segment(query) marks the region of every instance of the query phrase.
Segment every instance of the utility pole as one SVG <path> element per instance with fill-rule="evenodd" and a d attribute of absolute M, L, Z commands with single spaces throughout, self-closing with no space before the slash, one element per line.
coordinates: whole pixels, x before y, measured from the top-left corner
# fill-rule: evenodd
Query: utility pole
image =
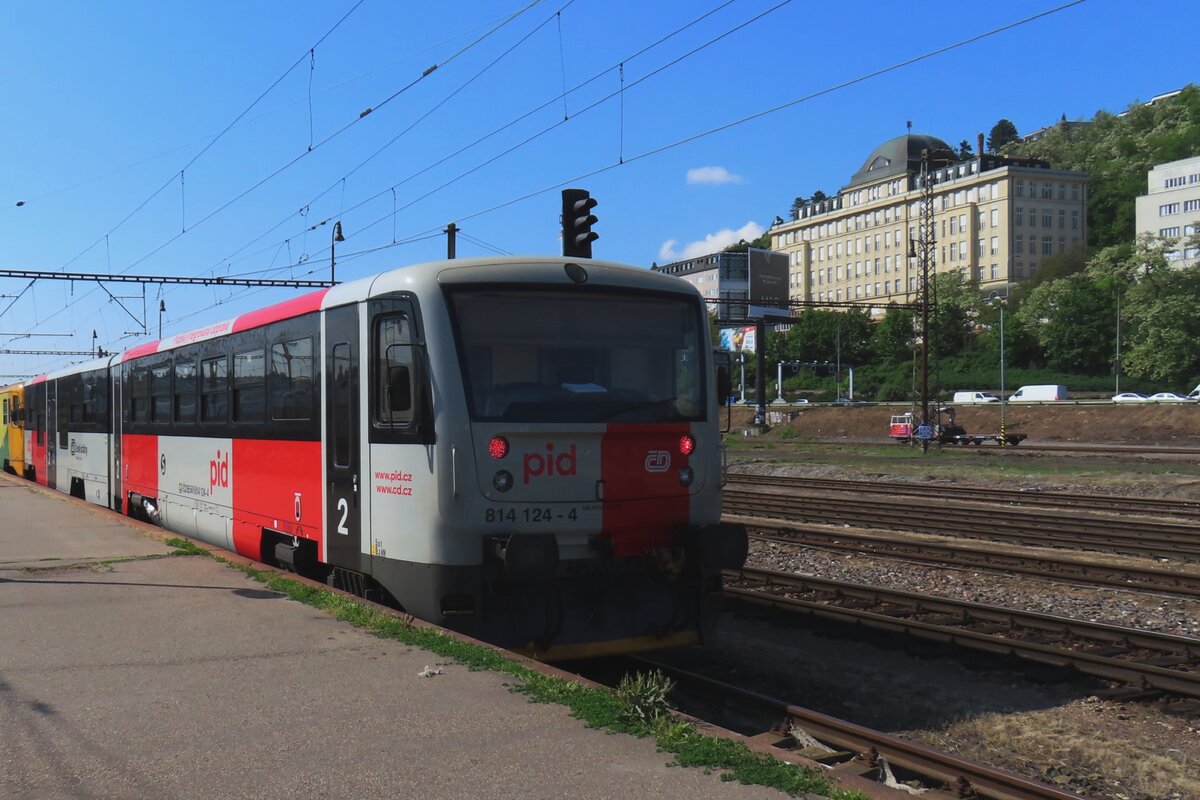
<path fill-rule="evenodd" d="M 450 261 L 456 259 L 456 235 L 459 229 L 455 223 L 451 221 L 443 232 L 447 234 L 447 257 Z"/>
<path fill-rule="evenodd" d="M 162 316 L 165 311 L 165 300 L 160 299 L 159 307 L 158 330 L 158 337 L 160 341 L 162 338 Z"/>
<path fill-rule="evenodd" d="M 929 356 L 932 343 L 930 324 L 931 298 L 931 263 L 935 245 L 935 228 L 933 214 L 933 177 L 930 167 L 930 153 L 927 148 L 922 150 L 920 181 L 920 208 L 916 249 L 921 278 L 920 299 L 922 331 L 921 418 L 922 426 L 932 425 L 929 409 Z M 923 438 L 922 443 L 923 453 L 928 451 L 929 438 Z"/>

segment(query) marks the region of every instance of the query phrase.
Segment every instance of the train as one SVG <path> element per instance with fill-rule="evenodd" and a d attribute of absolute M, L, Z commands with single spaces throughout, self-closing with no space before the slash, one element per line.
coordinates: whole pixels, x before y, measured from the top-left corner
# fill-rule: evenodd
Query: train
<path fill-rule="evenodd" d="M 728 368 L 715 370 L 705 303 L 697 290 L 678 278 L 611 262 L 548 257 L 509 257 L 419 263 L 315 291 L 211 325 L 47 374 L 5 389 L 11 423 L 5 426 L 9 472 L 124 514 L 399 608 L 419 618 L 549 661 L 676 646 L 705 639 L 719 611 L 722 570 L 741 566 L 747 554 L 747 529 L 721 520 L 723 465 L 719 409 L 729 390 Z"/>

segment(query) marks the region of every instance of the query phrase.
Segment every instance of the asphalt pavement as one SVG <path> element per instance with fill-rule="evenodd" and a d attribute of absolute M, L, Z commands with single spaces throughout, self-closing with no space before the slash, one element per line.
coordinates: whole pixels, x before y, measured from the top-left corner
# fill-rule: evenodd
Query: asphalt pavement
<path fill-rule="evenodd" d="M 175 556 L 141 523 L 0 474 L 0 798 L 78 798 L 420 798 L 762 798 L 783 796 L 773 790 L 727 783 L 698 769 L 668 768 L 669 755 L 657 752 L 653 741 L 588 729 L 556 704 L 534 704 L 507 689 L 504 676 L 443 661 L 426 651 L 372 636 L 311 607 L 286 599 L 228 566 L 203 556 Z M 418 676 L 427 665 L 444 671 L 432 677 Z"/>

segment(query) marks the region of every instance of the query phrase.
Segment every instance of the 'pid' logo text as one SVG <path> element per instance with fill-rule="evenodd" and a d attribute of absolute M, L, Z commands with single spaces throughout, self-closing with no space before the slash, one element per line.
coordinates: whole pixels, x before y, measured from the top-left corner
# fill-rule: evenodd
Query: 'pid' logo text
<path fill-rule="evenodd" d="M 555 454 L 553 443 L 546 443 L 545 448 L 545 453 L 532 452 L 524 454 L 522 459 L 523 475 L 523 483 L 528 485 L 531 477 L 546 475 L 551 476 L 574 476 L 576 472 L 576 447 L 573 443 L 567 451 Z"/>
<path fill-rule="evenodd" d="M 210 474 L 210 492 L 217 487 L 225 488 L 229 488 L 229 453 L 218 450 L 215 459 L 209 462 Z"/>

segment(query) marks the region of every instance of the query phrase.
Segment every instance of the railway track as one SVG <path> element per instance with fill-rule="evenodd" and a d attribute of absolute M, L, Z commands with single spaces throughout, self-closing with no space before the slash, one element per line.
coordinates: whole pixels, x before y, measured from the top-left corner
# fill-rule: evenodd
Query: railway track
<path fill-rule="evenodd" d="M 762 519 L 738 518 L 747 526 L 751 536 L 756 539 L 814 548 L 1006 574 L 1027 575 L 1051 580 L 1193 597 L 1200 597 L 1200 575 L 1159 568 L 1102 563 L 1048 554 L 1035 556 L 1004 552 L 968 544 L 928 541 L 901 534 L 851 532 L 820 525 L 773 523 Z"/>
<path fill-rule="evenodd" d="M 918 484 L 900 481 L 865 481 L 745 474 L 731 474 L 729 484 L 745 486 L 764 486 L 822 492 L 835 492 L 949 499 L 965 502 L 998 504 L 1006 506 L 1028 508 L 1079 508 L 1091 511 L 1106 511 L 1124 514 L 1139 514 L 1186 519 L 1200 519 L 1200 500 L 1179 500 L 1054 492 L 1029 491 L 937 484 Z"/>
<path fill-rule="evenodd" d="M 877 731 L 823 714 L 645 657 L 631 659 L 647 668 L 661 671 L 682 687 L 703 696 L 708 703 L 717 700 L 737 708 L 754 707 L 784 721 L 776 731 L 753 737 L 758 742 L 781 748 L 790 748 L 796 745 L 789 732 L 798 728 L 830 749 L 829 754 L 806 755 L 831 767 L 830 776 L 856 775 L 878 782 L 886 765 L 918 777 L 929 792 L 922 795 L 930 800 L 949 798 L 975 798 L 979 800 L 1081 800 L 1079 795 L 990 767 L 969 761 Z"/>
<path fill-rule="evenodd" d="M 1039 453 L 1068 453 L 1081 455 L 1116 456 L 1135 458 L 1152 458 L 1162 456 L 1200 456 L 1200 448 L 1196 447 L 1074 443 L 1031 443 L 1027 440 L 1017 447 L 943 445 L 949 451 L 978 452 L 993 454 L 1010 453 L 1027 456 Z M 850 445 L 864 446 L 895 447 L 890 440 L 872 437 L 847 438 L 838 439 L 809 439 L 793 440 L 795 444 L 827 446 L 844 448 Z M 739 448 L 730 450 L 731 454 L 749 455 L 758 458 L 770 457 L 791 458 L 792 454 L 781 454 L 773 456 L 760 450 Z"/>
<path fill-rule="evenodd" d="M 1089 675 L 1190 698 L 1200 698 L 1200 639 L 1140 630 L 1037 613 L 763 569 L 745 568 L 726 572 L 726 595 L 740 602 L 774 608 L 819 619 L 949 643 L 976 650 L 1008 655 L 1055 666 L 1070 667 Z"/>
<path fill-rule="evenodd" d="M 1194 525 L 1139 520 L 1133 523 L 1124 517 L 1007 509 L 1002 513 L 986 506 L 951 505 L 873 499 L 868 503 L 854 496 L 808 495 L 801 497 L 765 492 L 727 490 L 724 495 L 724 509 L 727 513 L 778 518 L 797 521 L 905 531 L 1004 542 L 1027 546 L 1075 549 L 1161 559 L 1200 561 L 1200 538 Z"/>

